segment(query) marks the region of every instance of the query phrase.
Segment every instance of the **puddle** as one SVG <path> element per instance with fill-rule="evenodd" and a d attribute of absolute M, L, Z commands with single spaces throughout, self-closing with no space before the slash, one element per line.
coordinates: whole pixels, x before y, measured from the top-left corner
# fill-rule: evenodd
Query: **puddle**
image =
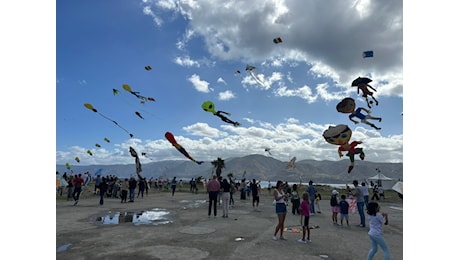
<path fill-rule="evenodd" d="M 71 243 L 67 243 L 69 244 L 65 244 L 61 246 L 60 246 L 57 248 L 57 252 L 62 252 L 68 249 L 71 245 Z"/>
<path fill-rule="evenodd" d="M 187 210 L 185 209 L 194 208 L 199 208 L 201 206 L 206 204 L 208 202 L 205 200 L 180 200 L 179 202 L 182 204 L 187 204 L 184 206 L 182 206 L 182 209 Z"/>
<path fill-rule="evenodd" d="M 95 219 L 95 223 L 103 225 L 115 225 L 125 223 L 131 223 L 135 225 L 141 225 L 145 224 L 152 225 L 159 225 L 173 223 L 172 218 L 172 213 L 165 209 L 157 208 L 152 209 L 144 211 L 128 212 L 109 212 L 102 216 L 97 216 Z"/>

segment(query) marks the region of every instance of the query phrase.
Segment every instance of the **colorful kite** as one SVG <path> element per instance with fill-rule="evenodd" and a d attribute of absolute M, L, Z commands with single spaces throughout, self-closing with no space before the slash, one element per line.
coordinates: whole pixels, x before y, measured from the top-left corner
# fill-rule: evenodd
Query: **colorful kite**
<path fill-rule="evenodd" d="M 296 157 L 293 157 L 290 161 L 286 167 L 286 169 L 296 168 L 294 167 L 296 167 L 295 163 L 296 161 Z"/>
<path fill-rule="evenodd" d="M 255 81 L 263 87 L 265 87 L 264 83 L 263 82 L 260 78 L 257 77 L 257 72 L 256 67 L 248 65 L 246 67 L 246 71 L 250 74 Z"/>
<path fill-rule="evenodd" d="M 149 66 L 145 66 L 145 69 L 148 70 L 152 70 L 152 67 L 148 65 Z"/>
<path fill-rule="evenodd" d="M 372 50 L 368 50 L 370 51 L 365 51 L 362 53 L 362 57 L 365 58 L 374 57 L 374 54 Z"/>
<path fill-rule="evenodd" d="M 89 150 L 87 150 L 87 153 L 91 156 L 93 156 L 92 152 Z"/>
<path fill-rule="evenodd" d="M 281 41 L 283 40 L 279 37 L 275 38 L 274 37 L 273 42 L 276 44 L 283 42 Z"/>
<path fill-rule="evenodd" d="M 235 126 L 240 126 L 241 124 L 237 122 L 235 122 L 226 117 L 225 115 L 231 116 L 231 114 L 227 112 L 221 111 L 215 111 L 215 106 L 213 102 L 211 101 L 206 101 L 202 103 L 202 107 L 204 111 L 212 113 L 214 115 L 219 117 L 223 121 L 227 123 L 233 124 Z"/>
<path fill-rule="evenodd" d="M 370 85 L 368 83 L 372 82 L 372 80 L 368 78 L 364 77 L 359 77 L 354 80 L 353 81 L 351 85 L 352 87 L 355 86 L 357 87 L 357 93 L 359 96 L 360 90 L 361 90 L 363 94 L 362 95 L 365 99 L 369 108 L 371 108 L 371 106 L 370 105 L 374 102 L 368 100 L 368 96 L 372 96 L 370 97 L 375 101 L 377 106 L 378 106 L 378 102 L 373 96 L 373 92 L 370 91 L 369 88 L 375 91 L 378 91 L 375 89 Z"/>
<path fill-rule="evenodd" d="M 119 92 L 119 90 L 115 89 L 113 89 L 113 95 L 117 95 Z"/>
<path fill-rule="evenodd" d="M 129 134 L 132 139 L 133 135 L 134 134 L 129 133 L 126 129 L 121 126 L 115 121 L 102 114 L 95 109 L 91 104 L 87 103 L 85 103 L 84 106 L 90 110 L 91 110 L 96 113 L 100 114 L 100 115 L 108 120 L 113 122 L 116 125 L 122 129 Z"/>
<path fill-rule="evenodd" d="M 105 137 L 104 140 L 105 141 L 108 143 L 110 143 L 110 140 L 109 139 Z"/>
<path fill-rule="evenodd" d="M 361 160 L 364 160 L 365 156 L 362 148 L 357 148 L 355 147 L 363 142 L 359 141 L 354 141 L 350 144 L 349 142 L 351 138 L 352 132 L 350 128 L 346 125 L 341 124 L 336 126 L 329 126 L 329 128 L 323 132 L 323 136 L 328 143 L 336 145 L 339 145 L 338 151 L 339 157 L 343 156 L 342 152 L 347 151 L 347 155 L 350 159 L 350 164 L 348 169 L 348 173 L 350 173 L 354 167 L 354 155 L 359 154 Z"/>
<path fill-rule="evenodd" d="M 379 120 L 380 123 L 382 119 L 383 118 L 377 117 L 373 117 L 370 113 L 372 112 L 371 111 L 362 107 L 359 107 L 359 108 L 355 110 L 356 104 L 353 98 L 347 97 L 337 104 L 336 108 L 338 112 L 349 114 L 349 118 L 353 123 L 357 124 L 360 123 L 352 118 L 356 117 L 359 119 L 361 123 L 364 123 L 372 127 L 377 130 L 381 130 L 382 129 L 370 122 L 367 120 Z M 360 111 L 364 111 L 368 114 L 365 115 Z"/>
<path fill-rule="evenodd" d="M 69 171 L 71 167 L 71 166 L 67 161 L 66 166 L 66 167 Z"/>
<path fill-rule="evenodd" d="M 97 143 L 94 145 L 99 148 L 101 147 L 101 145 Z"/>
<path fill-rule="evenodd" d="M 79 164 L 80 162 L 80 161 L 79 157 L 75 157 L 75 159 Z"/>
<path fill-rule="evenodd" d="M 143 179 L 141 175 L 140 174 L 142 170 L 140 160 L 136 151 L 131 147 L 129 147 L 129 151 L 132 157 L 135 157 L 136 172 L 139 178 L 142 179 Z"/>
<path fill-rule="evenodd" d="M 156 100 L 154 98 L 142 96 L 138 94 L 141 92 L 138 92 L 132 91 L 131 87 L 127 84 L 123 84 L 122 88 L 135 96 L 139 99 L 141 104 L 144 104 L 146 100 L 147 101 L 151 101 L 155 102 Z"/>
<path fill-rule="evenodd" d="M 187 152 L 181 145 L 177 143 L 173 134 L 169 132 L 166 132 L 165 134 L 165 138 L 180 152 L 186 157 L 191 160 L 200 165 L 201 163 L 202 165 L 203 161 L 197 161 L 190 156 Z"/>

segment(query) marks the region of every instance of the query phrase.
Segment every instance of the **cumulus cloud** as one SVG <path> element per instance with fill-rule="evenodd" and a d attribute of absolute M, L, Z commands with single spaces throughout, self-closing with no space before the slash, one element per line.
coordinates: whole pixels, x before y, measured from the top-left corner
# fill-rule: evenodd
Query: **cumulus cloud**
<path fill-rule="evenodd" d="M 213 90 L 212 88 L 209 88 L 209 84 L 207 81 L 203 80 L 201 80 L 199 75 L 193 74 L 192 76 L 187 79 L 187 80 L 191 82 L 197 91 L 207 93 Z"/>
<path fill-rule="evenodd" d="M 229 100 L 233 98 L 235 98 L 235 96 L 233 92 L 229 90 L 222 92 L 219 93 L 219 95 L 218 99 L 221 100 Z"/>

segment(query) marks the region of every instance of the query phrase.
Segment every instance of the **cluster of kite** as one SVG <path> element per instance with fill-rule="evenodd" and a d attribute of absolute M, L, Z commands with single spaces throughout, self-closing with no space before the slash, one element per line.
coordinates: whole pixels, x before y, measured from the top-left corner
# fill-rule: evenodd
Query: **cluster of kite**
<path fill-rule="evenodd" d="M 363 142 L 359 141 L 354 141 L 350 143 L 352 132 L 350 128 L 345 124 L 340 124 L 336 126 L 329 126 L 329 128 L 323 132 L 323 136 L 328 143 L 339 146 L 338 151 L 339 157 L 343 156 L 343 152 L 347 152 L 346 156 L 348 156 L 350 160 L 350 164 L 348 168 L 348 173 L 350 173 L 354 167 L 354 163 L 355 155 L 359 155 L 360 159 L 364 161 L 365 155 L 363 149 L 357 146 Z M 367 120 L 377 120 L 381 123 L 382 118 L 372 116 L 370 110 L 363 107 L 356 108 L 356 104 L 354 98 L 348 97 L 340 101 L 336 106 L 336 110 L 341 113 L 349 114 L 349 120 L 356 124 L 360 122 L 368 125 L 378 130 L 382 129 Z M 369 108 L 373 102 L 368 100 L 368 96 L 372 97 L 378 106 L 378 101 L 373 97 L 373 93 L 368 89 L 376 90 L 368 84 L 372 81 L 371 79 L 358 77 L 352 82 L 351 87 L 358 87 L 358 96 L 360 90 L 361 90 Z M 354 117 L 358 118 L 360 121 L 353 120 Z M 363 110 L 366 114 L 362 114 Z"/>

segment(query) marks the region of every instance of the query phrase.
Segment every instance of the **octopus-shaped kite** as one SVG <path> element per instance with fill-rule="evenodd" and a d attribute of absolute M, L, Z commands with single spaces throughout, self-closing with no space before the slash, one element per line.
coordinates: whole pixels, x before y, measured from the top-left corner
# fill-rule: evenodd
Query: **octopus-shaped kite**
<path fill-rule="evenodd" d="M 166 132 L 165 134 L 165 138 L 180 152 L 186 157 L 191 160 L 200 165 L 201 163 L 202 165 L 203 161 L 198 161 L 191 157 L 187 152 L 181 145 L 177 143 L 173 134 L 169 132 Z"/>
<path fill-rule="evenodd" d="M 132 139 L 133 135 L 134 134 L 129 133 L 129 131 L 128 131 L 120 125 L 115 121 L 102 114 L 91 105 L 92 104 L 86 103 L 83 105 L 88 109 L 93 111 L 94 112 L 99 114 L 106 119 L 113 122 L 116 125 L 122 129 L 129 134 Z"/>
<path fill-rule="evenodd" d="M 131 87 L 127 84 L 123 84 L 122 86 L 124 90 L 125 90 L 129 92 L 135 96 L 139 99 L 141 104 L 144 104 L 146 100 L 147 101 L 151 101 L 155 102 L 156 100 L 154 98 L 142 96 L 143 95 L 139 95 L 140 92 L 138 92 L 132 91 Z"/>

